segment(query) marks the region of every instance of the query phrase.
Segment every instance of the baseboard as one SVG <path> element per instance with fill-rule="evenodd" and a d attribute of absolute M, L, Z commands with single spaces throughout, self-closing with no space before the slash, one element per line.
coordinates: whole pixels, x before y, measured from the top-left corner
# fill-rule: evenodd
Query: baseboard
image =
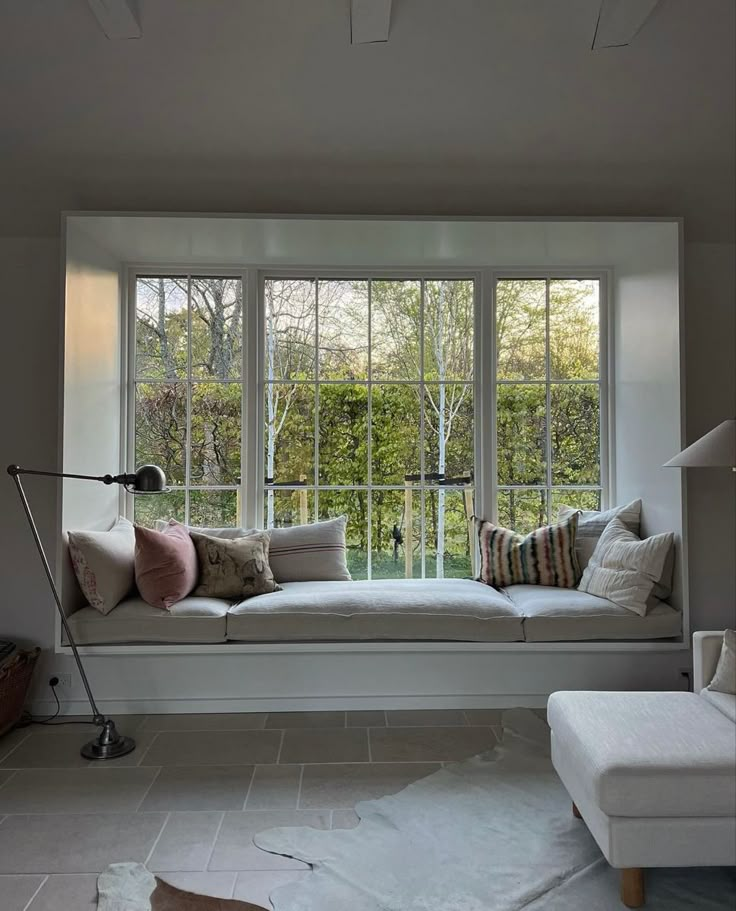
<path fill-rule="evenodd" d="M 501 695 L 491 694 L 467 696 L 461 695 L 335 697 L 317 696 L 297 696 L 260 698 L 151 699 L 111 700 L 98 700 L 98 707 L 104 714 L 154 714 L 223 713 L 346 710 L 360 710 L 508 708 L 518 707 L 545 708 L 547 700 L 546 694 Z M 61 715 L 84 715 L 90 712 L 89 703 L 83 700 L 69 700 L 61 703 Z M 30 708 L 34 715 L 50 715 L 56 710 L 55 702 L 38 700 L 31 703 Z"/>

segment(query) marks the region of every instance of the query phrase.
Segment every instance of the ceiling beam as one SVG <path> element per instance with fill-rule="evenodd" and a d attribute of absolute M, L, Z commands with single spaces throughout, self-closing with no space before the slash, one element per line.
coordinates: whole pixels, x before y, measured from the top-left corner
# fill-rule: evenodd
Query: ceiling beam
<path fill-rule="evenodd" d="M 389 35 L 392 0 L 351 0 L 350 11 L 351 45 L 381 42 L 387 42 Z"/>
<path fill-rule="evenodd" d="M 631 43 L 660 0 L 601 0 L 601 4 L 592 46 L 593 50 L 606 48 L 626 46 Z"/>
<path fill-rule="evenodd" d="M 88 4 L 107 38 L 113 40 L 141 39 L 142 32 L 134 0 L 88 0 Z"/>

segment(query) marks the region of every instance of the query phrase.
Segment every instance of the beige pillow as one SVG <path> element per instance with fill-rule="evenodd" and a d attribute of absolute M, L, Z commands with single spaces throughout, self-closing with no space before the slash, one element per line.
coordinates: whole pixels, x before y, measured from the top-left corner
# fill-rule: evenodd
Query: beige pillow
<path fill-rule="evenodd" d="M 654 535 L 642 540 L 627 528 L 618 518 L 614 518 L 603 531 L 594 552 L 578 586 L 579 590 L 607 599 L 642 616 L 646 615 L 655 584 L 661 579 L 665 565 L 674 542 L 674 535 L 670 533 Z"/>
<path fill-rule="evenodd" d="M 109 614 L 134 588 L 135 560 L 135 533 L 133 524 L 121 516 L 110 531 L 68 531 L 69 553 L 79 585 L 88 603 L 103 614 Z"/>
<path fill-rule="evenodd" d="M 709 690 L 736 696 L 736 631 L 728 628 L 725 632 L 721 652 L 714 676 L 708 687 Z"/>
<path fill-rule="evenodd" d="M 259 532 L 248 536 L 230 539 L 189 532 L 197 552 L 199 567 L 199 583 L 192 592 L 193 596 L 240 600 L 278 590 L 269 562 L 270 532 Z"/>
<path fill-rule="evenodd" d="M 614 507 L 604 511 L 590 510 L 579 510 L 575 507 L 563 504 L 558 509 L 558 521 L 569 519 L 572 514 L 579 512 L 579 520 L 575 546 L 577 558 L 581 571 L 585 569 L 605 528 L 614 518 L 618 518 L 630 531 L 638 535 L 640 530 L 640 520 L 642 503 L 641 499 L 637 499 L 624 506 Z"/>
<path fill-rule="evenodd" d="M 351 581 L 346 558 L 346 516 L 305 525 L 289 527 L 278 527 L 271 530 L 270 563 L 277 582 L 310 581 Z"/>

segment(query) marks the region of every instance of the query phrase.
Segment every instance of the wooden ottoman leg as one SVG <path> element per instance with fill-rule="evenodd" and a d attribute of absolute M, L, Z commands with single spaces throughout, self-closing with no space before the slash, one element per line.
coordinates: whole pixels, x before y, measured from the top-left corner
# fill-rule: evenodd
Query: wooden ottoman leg
<path fill-rule="evenodd" d="M 574 817 L 578 819 L 582 819 L 582 815 L 579 810 L 576 804 L 573 801 L 572 806 L 572 812 Z"/>
<path fill-rule="evenodd" d="M 645 901 L 644 876 L 644 871 L 640 868 L 627 868 L 621 870 L 621 901 L 629 908 L 639 908 L 643 906 Z"/>

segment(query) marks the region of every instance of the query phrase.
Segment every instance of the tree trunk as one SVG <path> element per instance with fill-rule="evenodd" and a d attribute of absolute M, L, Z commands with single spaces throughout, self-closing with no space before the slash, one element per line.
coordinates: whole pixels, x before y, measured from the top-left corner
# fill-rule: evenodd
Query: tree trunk
<path fill-rule="evenodd" d="M 176 367 L 169 348 L 166 321 L 166 299 L 164 279 L 159 277 L 157 290 L 158 298 L 158 332 L 161 350 L 161 354 L 167 379 L 176 379 L 177 376 Z"/>
<path fill-rule="evenodd" d="M 275 423 L 276 419 L 273 380 L 274 376 L 274 367 L 275 345 L 272 316 L 269 310 L 267 332 L 267 384 L 266 388 L 267 394 L 267 452 L 266 477 L 273 479 L 275 460 Z M 270 529 L 274 524 L 274 490 L 267 490 L 267 508 L 266 527 Z"/>

